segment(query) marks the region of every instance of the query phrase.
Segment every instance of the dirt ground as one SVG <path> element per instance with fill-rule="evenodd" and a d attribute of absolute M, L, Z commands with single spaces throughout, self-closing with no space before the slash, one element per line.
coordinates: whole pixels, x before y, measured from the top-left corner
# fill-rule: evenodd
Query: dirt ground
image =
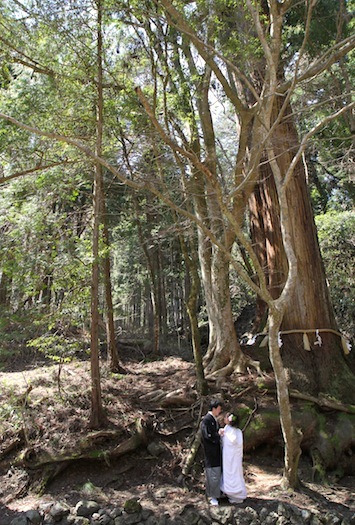
<path fill-rule="evenodd" d="M 125 361 L 128 374 L 111 374 L 106 366 L 102 366 L 102 383 L 103 397 L 109 420 L 109 429 L 122 432 L 117 439 L 118 443 L 132 435 L 137 417 L 149 421 L 153 439 L 164 443 L 164 450 L 158 458 L 153 456 L 143 447 L 110 463 L 85 459 L 69 462 L 66 468 L 47 485 L 40 496 L 34 492 L 36 476 L 15 461 L 21 449 L 45 450 L 53 456 L 76 452 L 90 431 L 88 424 L 90 409 L 90 385 L 89 362 L 77 361 L 62 366 L 43 364 L 16 372 L 5 371 L 0 373 L 0 484 L 0 514 L 14 516 L 17 512 L 36 508 L 46 502 L 62 500 L 74 505 L 84 497 L 101 501 L 103 505 L 120 506 L 130 497 L 138 497 L 143 506 L 173 515 L 180 512 L 186 504 L 205 507 L 203 465 L 203 458 L 200 450 L 191 473 L 183 483 L 180 479 L 181 466 L 192 442 L 200 416 L 205 412 L 206 402 L 202 405 L 195 392 L 195 377 L 192 363 L 173 356 L 158 360 L 148 360 L 132 354 Z M 280 486 L 283 460 L 279 450 L 270 451 L 266 446 L 244 456 L 245 477 L 249 496 L 243 505 L 258 508 L 284 501 L 312 511 L 326 512 L 331 510 L 350 518 L 355 509 L 354 479 L 351 475 L 323 486 L 313 482 L 311 460 L 306 456 L 301 458 L 300 467 L 301 488 L 297 491 L 283 491 Z M 179 388 L 196 400 L 191 407 L 176 407 L 166 408 L 139 398 L 142 394 L 155 391 L 170 392 Z M 239 385 L 233 385 L 233 391 L 246 392 L 234 401 L 229 398 L 228 387 L 221 394 L 235 411 L 239 403 L 247 402 L 255 378 L 250 374 L 239 378 Z M 22 433 L 24 437 L 20 445 L 4 456 L 4 450 Z M 102 441 L 99 447 L 109 446 L 110 442 Z"/>

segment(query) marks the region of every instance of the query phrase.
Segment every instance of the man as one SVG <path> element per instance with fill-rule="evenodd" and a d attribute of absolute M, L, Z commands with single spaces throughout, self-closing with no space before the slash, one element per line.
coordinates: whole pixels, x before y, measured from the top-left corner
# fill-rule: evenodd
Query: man
<path fill-rule="evenodd" d="M 221 448 L 219 430 L 219 425 L 217 418 L 222 409 L 222 403 L 218 400 L 215 399 L 210 402 L 209 411 L 203 419 L 201 425 L 201 432 L 205 458 L 206 490 L 207 496 L 211 505 L 218 505 L 218 499 L 220 496 L 221 466 L 222 462 L 221 455 Z"/>

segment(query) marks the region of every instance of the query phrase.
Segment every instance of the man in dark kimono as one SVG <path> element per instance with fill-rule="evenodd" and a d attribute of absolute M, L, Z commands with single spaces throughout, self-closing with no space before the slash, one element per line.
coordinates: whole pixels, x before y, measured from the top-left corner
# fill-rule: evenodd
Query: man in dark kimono
<path fill-rule="evenodd" d="M 210 403 L 210 410 L 203 419 L 201 425 L 201 432 L 205 458 L 206 492 L 211 505 L 218 505 L 218 499 L 220 495 L 221 469 L 222 460 L 221 453 L 221 447 L 219 431 L 219 425 L 217 418 L 222 409 L 222 403 L 218 400 L 212 400 Z"/>

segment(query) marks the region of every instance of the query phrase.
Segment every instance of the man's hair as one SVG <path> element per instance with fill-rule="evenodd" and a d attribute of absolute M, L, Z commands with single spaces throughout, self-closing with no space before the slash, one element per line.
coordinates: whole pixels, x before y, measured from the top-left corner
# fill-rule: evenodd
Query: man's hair
<path fill-rule="evenodd" d="M 222 402 L 220 400 L 216 399 L 213 399 L 210 401 L 209 408 L 211 410 L 214 408 L 218 408 L 218 406 L 221 406 L 222 408 Z"/>

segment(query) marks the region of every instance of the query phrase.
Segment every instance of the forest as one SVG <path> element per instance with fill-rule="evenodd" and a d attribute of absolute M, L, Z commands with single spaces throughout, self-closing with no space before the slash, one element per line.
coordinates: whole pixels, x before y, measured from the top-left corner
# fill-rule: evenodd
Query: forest
<path fill-rule="evenodd" d="M 355 519 L 353 494 L 355 446 L 354 329 L 355 324 L 354 103 L 354 0 L 2 0 L 0 8 L 0 525 L 179 524 L 349 524 Z M 242 505 L 230 506 L 223 500 L 216 510 L 207 505 L 200 426 L 211 399 L 221 400 L 224 410 L 238 414 L 244 437 L 244 468 L 248 497 Z"/>

